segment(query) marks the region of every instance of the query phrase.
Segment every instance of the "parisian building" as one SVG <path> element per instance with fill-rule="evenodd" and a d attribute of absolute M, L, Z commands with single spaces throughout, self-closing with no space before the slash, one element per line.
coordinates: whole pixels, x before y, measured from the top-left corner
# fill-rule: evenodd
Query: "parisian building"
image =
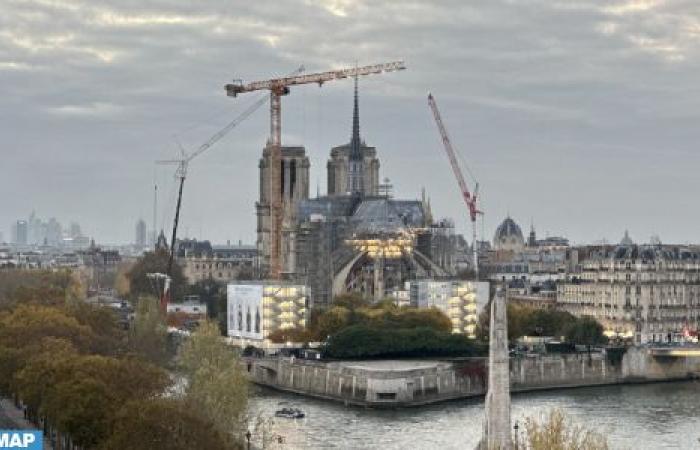
<path fill-rule="evenodd" d="M 557 284 L 557 306 L 578 316 L 592 316 L 604 325 L 607 335 L 633 339 L 638 343 L 675 341 L 682 333 L 697 332 L 700 321 L 700 247 L 656 244 L 635 245 L 627 234 L 619 246 L 594 246 L 579 249 L 580 259 L 577 270 L 569 274 L 566 280 Z"/>
<path fill-rule="evenodd" d="M 178 242 L 177 257 L 178 262 L 183 269 L 183 273 L 188 283 L 192 284 L 209 279 L 223 283 L 243 277 L 250 278 L 254 275 L 255 267 L 258 253 L 256 247 L 252 245 L 244 245 L 240 243 L 236 245 L 213 245 L 208 241 L 198 241 L 194 239 L 185 239 Z"/>

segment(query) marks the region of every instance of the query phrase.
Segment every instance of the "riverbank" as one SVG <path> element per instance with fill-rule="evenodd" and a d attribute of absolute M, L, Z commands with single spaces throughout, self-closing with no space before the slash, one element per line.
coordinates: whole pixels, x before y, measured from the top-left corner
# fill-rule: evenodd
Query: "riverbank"
<path fill-rule="evenodd" d="M 379 408 L 411 407 L 464 398 L 475 398 L 485 395 L 488 367 L 485 358 L 471 358 L 448 360 L 402 360 L 321 362 L 286 358 L 252 358 L 246 360 L 249 377 L 255 383 L 284 391 L 358 406 Z M 700 357 L 655 357 L 646 349 L 632 348 L 620 359 L 612 359 L 602 353 L 540 356 L 510 358 L 510 376 L 512 392 L 528 392 L 545 390 L 691 379 L 700 376 Z"/>

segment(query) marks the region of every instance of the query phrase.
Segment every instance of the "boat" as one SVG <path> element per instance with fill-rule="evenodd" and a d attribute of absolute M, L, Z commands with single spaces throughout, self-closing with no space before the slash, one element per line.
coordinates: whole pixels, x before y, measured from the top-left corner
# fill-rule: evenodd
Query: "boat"
<path fill-rule="evenodd" d="M 275 417 L 280 417 L 294 419 L 300 419 L 305 417 L 304 412 L 296 408 L 285 408 L 275 411 Z"/>

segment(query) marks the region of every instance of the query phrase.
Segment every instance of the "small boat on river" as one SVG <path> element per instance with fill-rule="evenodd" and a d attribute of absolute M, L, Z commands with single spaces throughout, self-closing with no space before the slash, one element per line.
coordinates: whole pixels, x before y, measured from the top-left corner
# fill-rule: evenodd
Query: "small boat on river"
<path fill-rule="evenodd" d="M 275 416 L 278 417 L 293 419 L 300 419 L 305 417 L 305 413 L 297 408 L 289 408 L 285 407 L 275 412 Z"/>

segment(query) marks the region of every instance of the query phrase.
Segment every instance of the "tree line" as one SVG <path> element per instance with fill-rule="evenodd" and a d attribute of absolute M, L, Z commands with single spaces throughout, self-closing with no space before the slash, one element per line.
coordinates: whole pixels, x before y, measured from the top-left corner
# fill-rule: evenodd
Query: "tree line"
<path fill-rule="evenodd" d="M 6 278 L 10 272 L 21 279 L 21 283 L 4 285 L 0 292 L 0 394 L 10 398 L 25 409 L 27 418 L 55 439 L 57 448 L 133 449 L 152 448 L 187 449 L 193 448 L 242 449 L 246 431 L 247 383 L 236 354 L 221 341 L 217 324 L 206 323 L 183 344 L 176 357 L 169 353 L 167 332 L 155 298 L 145 297 L 138 298 L 136 318 L 128 332 L 120 327 L 112 311 L 85 303 L 78 280 L 68 272 L 12 271 L 1 274 Z"/>

